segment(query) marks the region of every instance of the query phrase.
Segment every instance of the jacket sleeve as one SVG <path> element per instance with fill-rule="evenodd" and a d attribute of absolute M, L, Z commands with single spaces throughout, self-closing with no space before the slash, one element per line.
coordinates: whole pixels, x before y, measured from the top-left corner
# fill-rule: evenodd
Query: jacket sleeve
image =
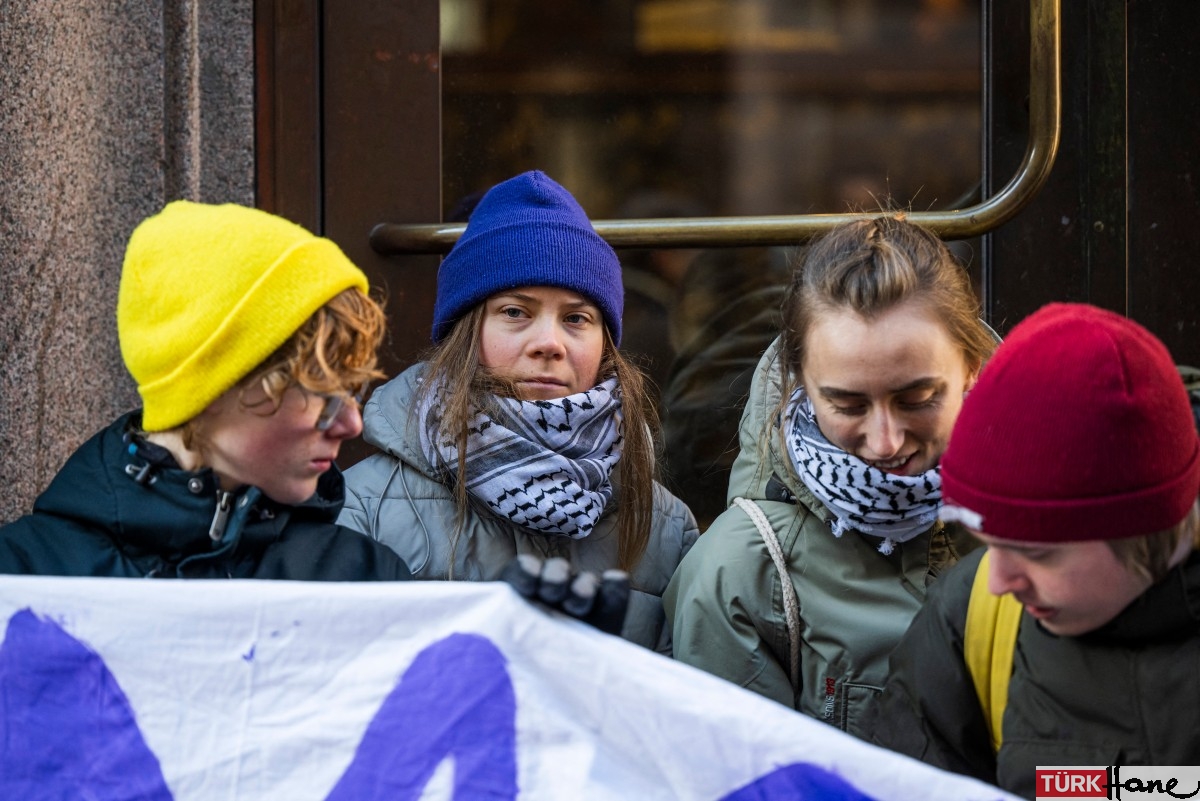
<path fill-rule="evenodd" d="M 368 487 L 373 473 L 368 459 L 348 469 L 345 473 L 345 494 L 343 507 L 337 520 L 338 525 L 357 531 L 374 539 L 378 539 L 377 533 L 372 530 L 371 509 L 378 505 L 378 496 L 371 497 L 373 490 Z"/>
<path fill-rule="evenodd" d="M 664 597 L 668 583 L 684 558 L 694 545 L 699 535 L 696 520 L 689 507 L 656 481 L 654 488 L 656 517 L 646 553 L 635 569 L 633 577 L 635 590 L 642 589 L 652 600 L 655 612 L 646 614 L 658 620 L 658 632 L 652 647 L 658 653 L 669 657 L 673 656 L 673 639 L 670 621 L 665 618 Z M 637 637 L 626 637 L 637 641 Z"/>
<path fill-rule="evenodd" d="M 795 693 L 790 685 L 786 668 L 776 657 L 782 620 L 771 613 L 773 595 L 766 589 L 780 585 L 773 564 L 757 537 L 750 539 L 741 523 L 752 525 L 740 509 L 735 508 L 720 514 L 683 560 L 664 594 L 664 608 L 674 636 L 674 658 L 795 709 Z M 782 630 L 782 646 L 786 654 L 786 630 Z"/>
<path fill-rule="evenodd" d="M 681 510 L 680 523 L 682 532 L 680 542 L 679 561 L 682 561 L 694 546 L 698 540 L 700 532 L 696 519 L 691 510 L 681 501 L 677 501 Z"/>
<path fill-rule="evenodd" d="M 971 586 L 983 548 L 967 556 L 933 585 L 923 606 L 890 657 L 888 681 L 869 713 L 866 728 L 873 742 L 931 765 L 995 784 L 996 765 L 989 734 L 963 654 L 963 635 Z"/>

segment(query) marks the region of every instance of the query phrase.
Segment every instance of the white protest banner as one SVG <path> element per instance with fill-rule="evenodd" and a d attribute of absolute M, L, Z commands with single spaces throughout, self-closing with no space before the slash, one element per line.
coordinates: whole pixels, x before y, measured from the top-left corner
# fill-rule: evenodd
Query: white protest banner
<path fill-rule="evenodd" d="M 995 788 L 880 750 L 711 676 L 533 606 L 502 584 L 422 582 L 383 584 L 51 578 L 0 576 L 0 798 L 180 801 L 402 801 L 409 799 L 691 799 L 714 801 L 777 799 L 997 801 L 1012 798 Z"/>

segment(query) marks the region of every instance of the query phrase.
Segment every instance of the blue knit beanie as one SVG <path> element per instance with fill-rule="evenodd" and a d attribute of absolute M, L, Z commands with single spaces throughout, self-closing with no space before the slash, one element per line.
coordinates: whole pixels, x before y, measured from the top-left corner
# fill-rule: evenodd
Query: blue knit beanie
<path fill-rule="evenodd" d="M 624 293 L 620 264 L 614 250 L 596 233 L 582 208 L 569 192 L 541 171 L 530 171 L 503 182 L 490 189 L 471 213 L 466 230 L 439 267 L 432 336 L 435 344 L 448 335 L 454 323 L 467 311 L 497 292 L 525 286 L 550 286 L 573 290 L 598 306 L 615 344 L 620 344 Z"/>

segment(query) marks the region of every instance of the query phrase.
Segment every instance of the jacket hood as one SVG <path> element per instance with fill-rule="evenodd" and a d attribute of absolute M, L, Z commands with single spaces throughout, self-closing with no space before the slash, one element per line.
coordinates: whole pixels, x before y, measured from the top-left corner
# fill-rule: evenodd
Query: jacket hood
<path fill-rule="evenodd" d="M 415 467 L 421 472 L 432 477 L 434 472 L 432 466 L 422 452 L 414 413 L 422 379 L 427 367 L 425 363 L 418 363 L 406 369 L 402 373 L 376 389 L 363 409 L 363 438 L 365 442 L 394 457 Z"/>
<path fill-rule="evenodd" d="M 727 504 L 738 496 L 754 500 L 781 500 L 777 487 L 781 484 L 792 497 L 826 523 L 830 518 L 829 510 L 797 479 L 786 454 L 781 451 L 778 433 L 777 409 L 780 399 L 780 373 L 782 365 L 779 355 L 780 341 L 777 337 L 764 352 L 754 372 L 749 395 L 739 427 L 739 453 L 732 468 L 727 496 Z"/>
<path fill-rule="evenodd" d="M 35 504 L 35 510 L 76 521 L 86 527 L 108 531 L 133 556 L 140 554 L 163 554 L 180 558 L 211 553 L 215 550 L 208 531 L 216 511 L 218 486 L 212 470 L 184 471 L 172 459 L 153 452 L 164 450 L 148 444 L 134 449 L 126 440 L 126 433 L 138 430 L 141 412 L 127 414 L 91 438 L 73 454 Z M 226 539 L 237 538 L 243 543 L 274 540 L 291 517 L 333 524 L 342 506 L 344 481 L 336 466 L 320 478 L 316 495 L 298 506 L 283 506 L 265 497 L 251 486 L 233 493 L 233 509 Z"/>

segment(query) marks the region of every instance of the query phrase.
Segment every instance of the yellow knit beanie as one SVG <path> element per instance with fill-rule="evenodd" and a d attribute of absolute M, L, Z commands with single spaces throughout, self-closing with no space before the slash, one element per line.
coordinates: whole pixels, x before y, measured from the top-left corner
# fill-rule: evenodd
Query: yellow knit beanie
<path fill-rule="evenodd" d="M 143 428 L 147 431 L 167 430 L 185 423 L 261 364 L 322 306 L 348 287 L 367 293 L 368 279 L 331 240 L 315 236 L 298 225 L 262 211 L 232 204 L 216 206 L 177 200 L 167 205 L 162 212 L 143 221 L 133 232 L 125 256 L 117 306 L 118 329 L 122 356 L 143 400 Z"/>

